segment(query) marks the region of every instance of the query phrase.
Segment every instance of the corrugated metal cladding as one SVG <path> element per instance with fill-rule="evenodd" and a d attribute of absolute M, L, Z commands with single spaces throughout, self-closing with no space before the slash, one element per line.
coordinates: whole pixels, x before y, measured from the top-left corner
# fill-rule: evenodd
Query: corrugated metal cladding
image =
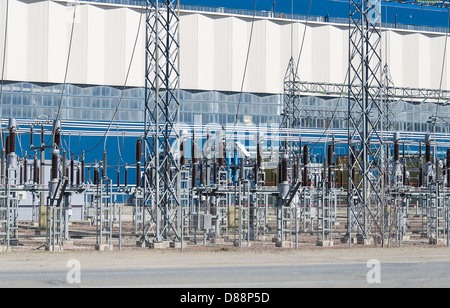
<path fill-rule="evenodd" d="M 66 83 L 96 85 L 123 86 L 130 61 L 136 35 L 140 26 L 138 41 L 127 84 L 131 87 L 144 87 L 144 53 L 145 31 L 144 19 L 140 22 L 142 12 L 139 7 L 80 2 L 76 7 L 73 41 Z M 181 89 L 240 92 L 252 24 L 252 17 L 203 12 L 182 11 L 180 24 L 181 64 Z M 44 83 L 63 83 L 73 19 L 74 6 L 73 2 L 38 0 L 9 0 L 8 36 L 4 80 Z M 444 55 L 445 33 L 422 32 L 406 30 L 391 29 L 383 32 L 381 51 L 390 66 L 394 86 L 439 89 L 448 89 L 450 81 L 447 63 L 450 55 Z M 302 81 L 344 83 L 347 68 L 348 46 L 348 29 L 346 25 L 326 23 L 296 21 L 293 28 L 293 54 L 296 59 L 301 51 L 299 74 Z M 285 73 L 291 53 L 291 26 L 288 20 L 259 17 L 254 20 L 254 27 L 249 59 L 243 91 L 253 93 L 282 93 Z M 0 1 L 0 51 L 4 46 L 4 31 L 6 11 L 6 1 Z M 3 53 L 0 53 L 0 64 L 3 60 Z M 444 67 L 441 84 L 441 71 Z M 304 33 L 305 39 L 301 49 Z"/>

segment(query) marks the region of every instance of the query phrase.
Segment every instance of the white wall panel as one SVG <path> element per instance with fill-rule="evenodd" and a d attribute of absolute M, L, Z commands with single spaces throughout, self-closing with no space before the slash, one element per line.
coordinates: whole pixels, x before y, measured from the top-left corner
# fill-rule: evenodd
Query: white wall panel
<path fill-rule="evenodd" d="M 86 32 L 87 49 L 86 53 L 86 72 L 87 70 L 86 81 L 87 84 L 100 84 L 104 82 L 105 76 L 105 28 L 106 26 L 104 9 L 96 6 L 89 5 L 86 12 L 88 29 Z"/>
<path fill-rule="evenodd" d="M 48 82 L 64 83 L 65 70 L 66 66 L 69 47 L 69 37 L 67 13 L 67 6 L 63 3 L 57 3 L 50 1 L 48 3 L 49 16 L 48 21 L 48 76 Z M 28 49 L 28 53 L 32 53 L 33 49 Z M 42 76 L 43 80 L 45 80 L 45 76 Z M 43 2 L 41 5 L 45 5 Z"/>
<path fill-rule="evenodd" d="M 127 34 L 125 25 L 126 21 L 126 8 L 109 8 L 105 10 L 105 56 L 104 54 L 105 62 L 105 84 L 118 85 L 123 85 L 126 72 L 126 68 L 125 67 L 129 61 L 125 61 L 126 37 Z"/>
<path fill-rule="evenodd" d="M 220 17 L 215 19 L 214 24 L 214 32 L 213 36 L 217 39 L 214 39 L 214 51 L 215 55 L 214 60 L 214 88 L 218 90 L 226 91 L 232 87 L 232 70 L 230 69 L 232 66 L 232 47 L 233 41 L 231 24 L 232 26 L 232 19 L 227 17 Z"/>
<path fill-rule="evenodd" d="M 202 15 L 198 15 L 197 20 L 197 38 L 198 42 L 197 51 L 198 57 L 197 66 L 198 76 L 197 74 L 198 84 L 198 88 L 207 90 L 211 90 L 214 88 L 215 56 L 215 49 L 214 24 L 214 20 Z"/>
<path fill-rule="evenodd" d="M 28 23 L 27 4 L 20 1 L 10 1 L 9 6 L 9 10 L 8 27 L 6 56 L 5 71 L 5 80 L 27 80 L 28 72 L 28 61 L 27 52 L 29 47 L 28 44 Z M 4 28 L 0 30 L 4 32 Z"/>
<path fill-rule="evenodd" d="M 49 30 L 48 26 L 49 16 L 49 3 L 31 2 L 27 7 L 28 10 L 27 26 L 26 30 L 24 27 L 22 34 L 28 38 L 25 42 L 27 45 L 25 50 L 27 53 L 27 61 L 25 62 L 27 66 L 28 78 L 32 80 L 38 80 L 42 78 L 48 78 L 48 67 L 49 63 L 48 52 L 49 54 L 48 45 L 48 36 L 47 34 Z M 31 50 L 34 52 L 29 52 Z"/>
<path fill-rule="evenodd" d="M 311 22 L 306 23 L 296 21 L 292 28 L 289 20 L 255 18 L 253 33 L 243 91 L 261 93 L 282 93 L 284 78 L 291 54 L 291 28 L 293 29 L 293 57 L 299 64 L 299 76 L 302 81 L 344 83 L 348 62 L 348 26 Z M 180 88 L 187 89 L 230 91 L 240 92 L 243 81 L 252 24 L 252 18 L 247 16 L 224 15 L 209 13 L 182 12 L 180 26 Z M 72 22 L 73 8 L 64 1 L 24 0 L 10 0 L 5 80 L 62 83 L 64 79 Z M 123 87 L 131 59 L 141 14 L 140 8 L 94 3 L 78 3 L 67 82 L 83 84 L 103 84 Z M 445 34 L 419 32 L 396 29 L 388 31 L 386 42 L 384 34 L 381 47 L 384 60 L 389 64 L 391 75 L 395 86 L 423 88 L 446 89 L 450 88 L 450 71 L 446 68 L 450 57 L 450 46 L 444 60 Z M 144 86 L 145 54 L 145 20 L 143 18 L 127 86 Z M 6 2 L 0 1 L 0 59 L 2 62 L 5 21 Z"/>
<path fill-rule="evenodd" d="M 198 14 L 188 14 L 183 17 L 183 21 L 180 25 L 179 31 L 180 31 L 180 83 L 184 89 L 196 89 L 198 85 L 198 22 Z"/>

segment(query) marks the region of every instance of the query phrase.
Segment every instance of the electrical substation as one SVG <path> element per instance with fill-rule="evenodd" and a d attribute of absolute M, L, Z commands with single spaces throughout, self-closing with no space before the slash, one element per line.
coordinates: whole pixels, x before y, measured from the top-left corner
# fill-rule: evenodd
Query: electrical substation
<path fill-rule="evenodd" d="M 349 1 L 350 13 L 346 21 L 316 19 L 272 12 L 225 12 L 222 7 L 210 12 L 169 0 L 153 1 L 35 1 L 7 0 L 0 5 L 2 84 L 1 98 L 0 233 L 1 252 L 42 249 L 54 252 L 69 249 L 117 250 L 124 249 L 189 249 L 193 247 L 299 249 L 306 247 L 401 247 L 405 245 L 450 245 L 450 145 L 448 127 L 450 93 L 442 79 L 448 33 L 418 29 L 400 29 L 384 22 L 382 2 L 373 0 Z M 29 16 L 33 10 L 45 8 L 51 22 L 61 9 L 65 33 L 63 43 L 55 43 L 50 35 L 46 37 L 48 66 L 45 78 L 34 72 L 21 79 L 20 53 L 13 50 L 20 45 L 12 38 L 23 29 L 13 22 L 19 8 L 27 8 Z M 395 78 L 415 69 L 393 73 L 391 69 L 400 70 L 395 61 L 401 58 L 395 51 L 396 41 L 408 36 L 427 47 L 429 58 L 438 58 L 427 73 L 433 81 L 428 88 L 409 84 L 406 76 L 398 86 Z M 139 29 L 137 39 L 124 36 L 122 62 L 102 60 L 103 73 L 90 77 L 90 67 L 97 65 L 97 49 L 121 53 L 108 43 L 108 35 L 101 44 L 94 37 L 82 38 L 77 27 L 86 30 L 99 19 L 108 25 L 114 20 Z M 226 78 L 228 63 L 235 68 L 231 89 L 207 87 L 210 81 L 207 65 L 209 44 L 191 61 L 187 30 L 195 18 L 197 32 L 218 31 L 223 34 L 225 43 L 216 40 L 218 75 L 214 79 Z M 269 35 L 271 30 L 284 36 L 276 63 L 282 69 L 262 71 L 255 69 L 266 64 L 250 59 L 259 52 L 257 35 Z M 347 48 L 324 60 L 314 53 L 314 36 L 325 31 L 331 45 Z M 241 91 L 263 74 L 271 75 L 274 71 L 283 73 L 266 79 L 266 84 L 279 80 L 278 91 Z M 303 68 L 308 65 L 337 67 L 338 75 L 325 81 L 314 78 L 314 69 Z M 232 60 L 221 60 L 228 52 L 225 33 L 244 50 Z M 227 23 L 223 29 L 241 26 L 247 31 L 247 36 L 220 30 L 220 22 Z M 75 68 L 68 65 L 79 60 L 85 39 L 87 63 Z M 59 61 L 52 62 L 53 46 L 67 45 Z M 35 21 L 30 18 L 26 32 L 31 43 L 36 33 Z M 115 68 L 125 77 L 132 73 L 128 84 L 111 75 Z M 202 107 L 212 103 L 218 105 L 207 112 L 216 120 L 210 122 Z M 308 41 L 301 59 L 296 58 L 306 36 Z M 427 4 L 448 10 L 448 1 Z M 188 97 L 211 97 L 196 105 Z M 87 66 L 84 78 L 69 79 Z M 29 66 L 38 66 L 32 56 L 27 55 Z M 305 80 L 303 70 L 311 70 L 311 80 Z M 231 112 L 220 111 L 221 105 L 234 107 Z M 274 56 L 267 38 L 267 57 Z M 261 111 L 250 111 L 252 104 L 260 106 Z M 88 98 L 91 105 L 77 109 Z M 416 118 L 405 116 L 408 111 L 417 114 Z M 250 115 L 259 114 L 257 124 Z M 265 116 L 275 120 L 266 125 Z M 275 108 L 263 101 L 275 101 Z M 197 65 L 194 75 L 188 68 Z M 128 63 L 136 52 L 136 62 Z M 78 120 L 76 115 L 92 117 Z M 441 53 L 434 57 L 433 47 Z M 128 107 L 120 106 L 124 99 Z"/>

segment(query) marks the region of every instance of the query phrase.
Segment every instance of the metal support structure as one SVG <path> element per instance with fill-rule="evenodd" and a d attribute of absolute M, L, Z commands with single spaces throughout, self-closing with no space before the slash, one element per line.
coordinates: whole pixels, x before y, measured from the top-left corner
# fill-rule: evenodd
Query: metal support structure
<path fill-rule="evenodd" d="M 348 100 L 348 143 L 349 155 L 354 156 L 354 160 L 348 164 L 348 201 L 349 209 L 355 218 L 354 224 L 361 239 L 368 240 L 378 226 L 380 206 L 384 203 L 382 195 L 383 188 L 384 160 L 384 142 L 383 137 L 380 133 L 384 130 L 382 118 L 384 113 L 380 102 L 382 92 L 381 75 L 382 71 L 381 62 L 381 15 L 380 11 L 381 3 L 375 0 L 350 0 L 349 51 Z M 352 223 L 351 219 L 348 224 L 350 233 Z M 355 177 L 351 176 L 355 171 L 359 174 Z"/>
<path fill-rule="evenodd" d="M 154 242 L 161 242 L 167 240 L 173 235 L 176 241 L 180 239 L 180 228 L 177 224 L 180 208 L 180 166 L 179 147 L 180 133 L 177 125 L 179 117 L 179 100 L 178 96 L 179 84 L 179 54 L 178 31 L 179 16 L 175 10 L 174 1 L 154 1 L 146 0 L 146 49 L 145 88 L 145 130 L 143 139 L 145 148 L 144 153 L 144 205 L 151 216 L 144 227 L 143 240 L 149 240 L 150 235 L 154 233 Z"/>

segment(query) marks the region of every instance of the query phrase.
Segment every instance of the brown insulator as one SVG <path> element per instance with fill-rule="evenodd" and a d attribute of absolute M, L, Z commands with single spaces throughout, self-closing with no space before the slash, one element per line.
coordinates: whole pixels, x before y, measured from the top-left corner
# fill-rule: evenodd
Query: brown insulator
<path fill-rule="evenodd" d="M 283 155 L 281 159 L 279 173 L 280 173 L 279 180 L 280 183 L 289 181 L 288 180 L 288 159 L 287 155 Z"/>
<path fill-rule="evenodd" d="M 41 145 L 45 144 L 44 135 L 44 126 L 42 125 L 41 124 L 40 138 L 41 136 L 40 140 L 41 138 L 40 142 L 41 140 Z"/>
<path fill-rule="evenodd" d="M 10 130 L 9 136 L 9 149 L 10 153 L 15 153 L 16 151 L 16 134 L 15 130 Z"/>
<path fill-rule="evenodd" d="M 97 164 L 96 166 L 94 166 L 93 184 L 95 185 L 99 185 L 100 184 L 99 179 L 99 168 Z"/>
<path fill-rule="evenodd" d="M 135 152 L 135 156 L 136 162 L 140 162 L 142 157 L 143 148 L 143 144 L 142 139 L 137 139 L 136 142 Z"/>
<path fill-rule="evenodd" d="M 395 142 L 394 145 L 394 162 L 398 162 L 399 160 L 399 146 L 398 142 Z"/>
<path fill-rule="evenodd" d="M 37 184 L 39 184 L 39 171 L 38 160 L 36 156 L 34 160 L 33 173 L 33 181 Z"/>
<path fill-rule="evenodd" d="M 425 160 L 427 163 L 431 162 L 431 145 L 428 141 L 425 146 Z"/>
<path fill-rule="evenodd" d="M 76 183 L 77 186 L 80 186 L 81 182 L 80 168 L 78 164 L 77 166 L 77 170 Z"/>
<path fill-rule="evenodd" d="M 51 160 L 52 164 L 51 171 L 51 179 L 57 179 L 58 177 L 58 173 L 59 155 L 59 151 L 55 150 L 53 150 L 51 155 L 52 159 Z"/>
<path fill-rule="evenodd" d="M 55 132 L 54 140 L 55 144 L 55 146 L 59 149 L 61 149 L 61 134 L 60 129 L 56 129 Z"/>
<path fill-rule="evenodd" d="M 70 165 L 70 184 L 73 185 L 74 183 L 74 161 L 72 157 L 71 156 Z"/>
<path fill-rule="evenodd" d="M 302 183 L 303 181 L 303 186 L 307 186 L 308 184 L 308 173 L 307 166 L 309 162 L 308 161 L 309 150 L 307 145 L 305 145 L 303 149 L 303 165 L 304 167 L 303 172 L 303 176 Z"/>
<path fill-rule="evenodd" d="M 332 168 L 333 162 L 334 148 L 334 144 L 330 144 L 332 145 L 328 145 L 327 158 L 327 164 L 329 169 L 328 170 L 328 184 L 329 182 L 331 186 L 332 180 Z"/>
<path fill-rule="evenodd" d="M 141 187 L 141 168 L 140 163 L 137 163 L 136 166 L 136 187 Z"/>
<path fill-rule="evenodd" d="M 28 174 L 27 170 L 28 168 L 27 159 L 25 155 L 23 165 L 23 183 L 26 183 L 28 179 Z"/>
<path fill-rule="evenodd" d="M 85 183 L 85 159 L 84 150 L 82 153 L 81 170 L 81 182 L 84 183 Z"/>

